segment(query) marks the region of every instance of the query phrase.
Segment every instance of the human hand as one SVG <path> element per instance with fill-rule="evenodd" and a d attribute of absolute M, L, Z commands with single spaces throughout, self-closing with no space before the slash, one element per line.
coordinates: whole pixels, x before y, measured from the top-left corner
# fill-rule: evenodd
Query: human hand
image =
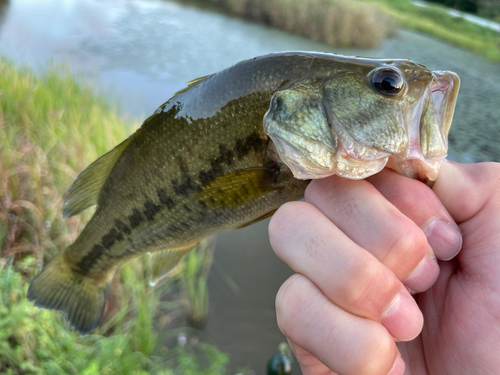
<path fill-rule="evenodd" d="M 364 181 L 353 181 L 334 177 L 312 181 L 306 190 L 305 201 L 284 204 L 274 215 L 269 227 L 271 244 L 278 256 L 297 272 L 282 285 L 275 300 L 279 327 L 287 337 L 305 375 L 355 374 L 359 375 L 442 374 L 498 374 L 500 362 L 500 163 L 463 164 L 444 162 L 432 190 L 423 184 L 386 170 Z M 412 298 L 406 288 L 418 293 Z"/>

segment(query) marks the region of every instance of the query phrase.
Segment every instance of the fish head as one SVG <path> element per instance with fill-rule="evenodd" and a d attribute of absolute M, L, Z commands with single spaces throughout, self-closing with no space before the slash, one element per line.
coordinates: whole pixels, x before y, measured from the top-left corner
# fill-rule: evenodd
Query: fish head
<path fill-rule="evenodd" d="M 455 73 L 444 71 L 432 71 L 422 65 L 406 60 L 373 60 L 353 58 L 335 62 L 329 72 L 296 82 L 277 91 L 272 98 L 270 107 L 264 118 L 264 129 L 274 143 L 281 159 L 292 171 L 295 177 L 301 179 L 323 178 L 334 174 L 353 179 L 363 179 L 378 172 L 387 166 L 403 175 L 425 181 L 434 181 L 437 177 L 440 161 L 446 157 L 448 146 L 447 136 L 451 125 L 460 80 Z"/>

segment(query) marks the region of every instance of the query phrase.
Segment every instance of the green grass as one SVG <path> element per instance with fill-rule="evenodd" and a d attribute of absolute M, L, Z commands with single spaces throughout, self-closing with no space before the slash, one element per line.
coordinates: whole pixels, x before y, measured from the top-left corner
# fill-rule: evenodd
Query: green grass
<path fill-rule="evenodd" d="M 0 57 L 0 155 L 0 240 L 4 256 L 15 255 L 17 260 L 24 253 L 33 253 L 40 267 L 44 253 L 48 258 L 72 242 L 92 213 L 88 213 L 63 222 L 61 206 L 66 191 L 79 173 L 89 164 L 124 139 L 132 126 L 124 124 L 118 117 L 117 109 L 109 105 L 104 95 L 94 95 L 90 86 L 79 83 L 63 68 L 52 68 L 39 77 L 27 68 L 18 68 L 11 62 Z"/>
<path fill-rule="evenodd" d="M 17 67 L 10 61 L 0 57 L 0 242 L 1 246 L 0 269 L 0 374 L 33 374 L 134 375 L 157 374 L 161 375 L 202 374 L 207 375 L 226 374 L 224 367 L 228 360 L 227 355 L 206 344 L 166 347 L 164 341 L 173 337 L 180 331 L 167 331 L 165 327 L 171 319 L 168 313 L 183 306 L 181 300 L 170 302 L 162 301 L 162 297 L 175 291 L 174 279 L 170 279 L 155 288 L 148 287 L 147 273 L 148 265 L 144 257 L 128 263 L 115 276 L 105 314 L 104 323 L 91 335 L 80 337 L 70 329 L 59 312 L 36 309 L 26 298 L 29 280 L 57 253 L 73 241 L 91 216 L 90 212 L 66 220 L 62 220 L 62 202 L 68 188 L 76 177 L 88 164 L 123 140 L 136 124 L 126 124 L 119 118 L 118 113 L 103 94 L 95 94 L 90 86 L 76 79 L 64 68 L 53 68 L 40 75 L 26 68 Z M 203 290 L 194 296 L 201 296 L 204 308 L 207 304 L 206 284 Z"/>
<path fill-rule="evenodd" d="M 428 34 L 436 38 L 464 48 L 483 56 L 494 62 L 500 61 L 500 33 L 490 29 L 472 23 L 462 18 L 453 17 L 447 13 L 444 7 L 437 4 L 430 4 L 426 7 L 421 7 L 414 5 L 410 0 L 362 0 L 370 3 L 374 3 L 378 5 L 381 10 L 397 19 L 403 27 Z"/>
<path fill-rule="evenodd" d="M 151 295 L 136 293 L 131 286 L 138 281 L 129 266 L 122 274 L 122 278 L 133 277 L 135 280 L 123 280 L 125 292 L 121 293 L 122 303 L 122 312 L 130 313 L 131 309 L 126 304 L 137 303 L 142 307 L 131 317 L 125 319 L 125 314 L 117 314 L 107 326 L 112 326 L 115 333 L 108 336 L 102 336 L 104 327 L 100 329 L 101 334 L 97 333 L 82 338 L 68 329 L 67 324 L 57 312 L 36 309 L 26 298 L 28 284 L 21 273 L 30 273 L 34 267 L 31 256 L 16 264 L 17 271 L 4 259 L 4 264 L 0 271 L 0 373 L 26 374 L 111 374 L 138 375 L 148 371 L 160 374 L 171 374 L 160 369 L 160 361 L 156 362 L 150 357 L 156 344 L 156 335 L 151 326 L 153 308 L 158 299 Z"/>
<path fill-rule="evenodd" d="M 37 309 L 26 300 L 27 284 L 21 274 L 25 272 L 29 273 L 34 266 L 33 258 L 29 257 L 16 264 L 17 273 L 10 262 L 3 259 L 0 265 L 0 374 L 23 374 L 58 375 L 63 374 L 108 375 L 143 375 L 147 374 L 168 375 L 192 375 L 196 374 L 213 375 L 226 373 L 224 367 L 228 361 L 228 356 L 210 345 L 202 344 L 194 346 L 187 344 L 168 349 L 163 344 L 158 333 L 159 326 L 154 323 L 160 304 L 157 291 L 145 287 L 142 279 L 132 266 L 124 266 L 121 277 L 121 282 L 125 291 L 121 293 L 122 305 L 120 312 L 113 317 L 111 321 L 92 335 L 81 337 L 67 328 L 67 324 L 60 315 L 51 311 Z M 138 306 L 137 312 L 122 304 Z M 113 327 L 113 333 L 104 335 L 109 327 Z"/>
<path fill-rule="evenodd" d="M 208 277 L 213 261 L 213 255 L 215 248 L 215 237 L 209 237 L 200 242 L 185 258 L 183 270 L 179 275 L 180 286 L 183 297 L 184 306 L 189 324 L 193 327 L 200 328 L 204 327 L 209 310 L 209 298 L 207 282 Z"/>

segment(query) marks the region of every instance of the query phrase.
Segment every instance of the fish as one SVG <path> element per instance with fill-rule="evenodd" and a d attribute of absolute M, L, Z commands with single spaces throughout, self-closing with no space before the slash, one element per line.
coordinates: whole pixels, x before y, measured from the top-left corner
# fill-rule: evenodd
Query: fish
<path fill-rule="evenodd" d="M 61 311 L 75 331 L 83 335 L 92 332 L 101 321 L 114 273 L 125 261 L 149 252 L 156 279 L 167 273 L 202 240 L 219 231 L 241 228 L 270 216 L 284 203 L 301 199 L 310 180 L 335 175 L 355 179 L 363 179 L 387 167 L 403 175 L 425 181 L 434 181 L 437 176 L 439 164 L 446 156 L 448 145 L 447 140 L 459 87 L 459 76 L 449 71 L 434 71 L 408 60 L 373 59 L 312 52 L 282 52 L 248 59 L 217 73 L 193 80 L 155 111 L 136 132 L 84 170 L 69 189 L 63 204 L 63 216 L 67 218 L 96 206 L 95 212 L 74 243 L 58 254 L 30 283 L 27 298 L 39 307 Z"/>

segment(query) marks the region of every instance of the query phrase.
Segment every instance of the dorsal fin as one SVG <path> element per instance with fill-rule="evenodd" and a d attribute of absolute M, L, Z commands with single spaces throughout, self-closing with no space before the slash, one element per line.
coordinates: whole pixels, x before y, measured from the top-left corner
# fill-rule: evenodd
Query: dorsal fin
<path fill-rule="evenodd" d="M 198 85 L 203 81 L 208 78 L 214 75 L 215 74 L 212 74 L 208 75 L 191 80 L 186 83 L 187 87 L 184 88 L 175 93 L 173 96 L 175 96 L 181 93 L 185 92 Z"/>
<path fill-rule="evenodd" d="M 68 191 L 63 206 L 63 218 L 67 218 L 76 215 L 97 204 L 98 195 L 101 189 L 109 175 L 112 169 L 128 145 L 132 137 L 130 137 L 88 166 L 77 178 Z"/>

